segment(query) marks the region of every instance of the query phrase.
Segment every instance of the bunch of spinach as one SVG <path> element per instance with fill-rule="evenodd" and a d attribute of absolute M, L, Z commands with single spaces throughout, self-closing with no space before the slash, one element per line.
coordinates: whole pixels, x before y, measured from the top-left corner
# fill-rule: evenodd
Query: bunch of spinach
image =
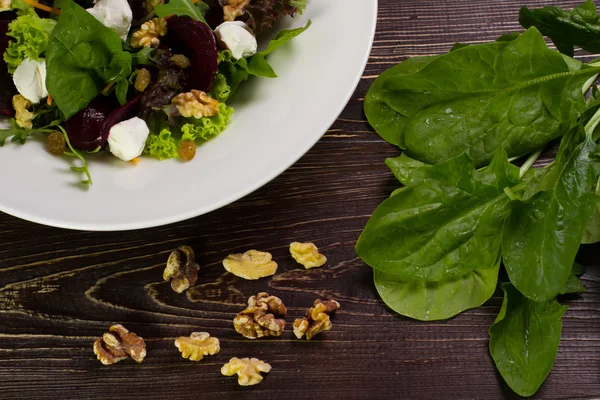
<path fill-rule="evenodd" d="M 382 73 L 371 87 L 365 100 L 365 112 L 371 125 L 387 141 L 405 149 L 406 153 L 385 162 L 402 185 L 374 211 L 356 245 L 357 254 L 374 269 L 374 284 L 385 303 L 399 314 L 424 321 L 446 319 L 485 303 L 496 290 L 501 264 L 506 268 L 510 283 L 503 283 L 504 303 L 490 331 L 490 352 L 502 376 L 513 390 L 524 397 L 534 394 L 550 372 L 557 353 L 565 308 L 556 301 L 560 294 L 585 292 L 577 276 L 582 273 L 574 260 L 581 243 L 600 241 L 600 151 L 599 142 L 600 103 L 595 85 L 590 99 L 584 98 L 600 72 L 597 63 L 585 64 L 547 47 L 541 33 L 533 24 L 523 24 L 528 29 L 522 34 L 505 35 L 493 43 L 469 46 L 458 44 L 446 55 L 412 58 Z M 564 23 L 564 17 L 585 11 L 590 35 L 585 41 L 578 37 L 567 43 L 590 49 L 600 35 L 592 35 L 600 26 L 595 10 L 586 2 L 580 11 L 542 12 L 545 27 L 552 26 L 553 14 L 557 27 Z M 531 168 L 544 145 L 562 136 L 556 160 L 545 168 Z M 511 164 L 511 158 L 531 154 L 521 168 Z M 566 43 L 557 33 L 555 43 Z M 545 34 L 565 31 L 558 28 Z M 538 16 L 539 10 L 526 11 Z"/>

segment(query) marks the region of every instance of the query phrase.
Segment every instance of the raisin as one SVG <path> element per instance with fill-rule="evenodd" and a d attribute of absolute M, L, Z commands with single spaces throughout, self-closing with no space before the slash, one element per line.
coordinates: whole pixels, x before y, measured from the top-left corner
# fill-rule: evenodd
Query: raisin
<path fill-rule="evenodd" d="M 142 92 L 147 88 L 151 80 L 150 72 L 147 69 L 143 68 L 138 71 L 135 82 L 134 86 L 137 91 Z"/>
<path fill-rule="evenodd" d="M 47 150 L 51 153 L 56 155 L 60 155 L 64 153 L 66 149 L 66 142 L 63 134 L 57 131 L 55 131 L 48 134 L 46 142 L 47 146 Z"/>
<path fill-rule="evenodd" d="M 189 139 L 181 141 L 178 147 L 178 154 L 180 159 L 184 161 L 190 161 L 195 157 L 196 153 L 196 145 L 194 141 Z"/>

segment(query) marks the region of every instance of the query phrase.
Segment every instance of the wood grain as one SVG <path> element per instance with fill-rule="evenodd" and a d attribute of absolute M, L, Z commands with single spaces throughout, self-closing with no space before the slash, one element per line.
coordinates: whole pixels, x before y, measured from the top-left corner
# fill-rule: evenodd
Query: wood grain
<path fill-rule="evenodd" d="M 423 323 L 396 316 L 379 299 L 373 287 L 371 270 L 353 252 L 354 243 L 372 211 L 397 185 L 383 163 L 386 157 L 398 155 L 398 150 L 382 141 L 369 127 L 361 110 L 365 92 L 379 73 L 409 56 L 435 54 L 447 51 L 455 41 L 474 43 L 491 40 L 501 34 L 519 29 L 517 15 L 520 5 L 538 6 L 554 4 L 570 8 L 580 1 L 471 0 L 380 0 L 379 23 L 373 51 L 361 82 L 348 106 L 320 142 L 299 162 L 264 188 L 221 210 L 182 223 L 142 231 L 106 233 L 74 232 L 40 226 L 5 215 L 0 216 L 0 399 L 240 399 L 439 399 L 496 399 L 516 397 L 501 380 L 488 353 L 488 330 L 502 302 L 499 292 L 482 307 L 444 322 Z M 589 268 L 583 278 L 588 293 L 563 299 L 568 306 L 560 350 L 554 369 L 535 399 L 600 398 L 600 272 L 597 246 L 584 246 L 578 259 Z M 232 319 L 250 295 L 264 290 L 281 297 L 289 308 L 288 329 L 282 338 L 256 341 L 245 340 L 233 330 Z M 141 366 L 130 360 L 111 366 L 101 366 L 92 352 L 92 342 L 114 323 L 121 323 L 147 340 L 148 356 Z M 195 248 L 201 269 L 198 285 L 183 295 L 176 295 L 161 279 L 162 269 L 170 250 L 183 243 Z M 220 262 L 228 253 L 245 251 L 251 247 L 272 252 L 280 268 L 275 278 L 249 282 L 225 274 Z M 342 304 L 331 331 L 310 342 L 294 340 L 290 324 L 318 297 L 335 298 Z M 220 366 L 232 357 L 256 356 L 274 365 L 271 373 L 258 387 L 240 388 L 235 379 L 220 376 Z M 181 358 L 173 343 L 175 337 L 200 330 L 221 338 L 221 353 L 195 364 Z M 326 268 L 308 271 L 299 269 L 287 252 L 287 245 L 294 240 L 313 240 L 329 258 Z"/>

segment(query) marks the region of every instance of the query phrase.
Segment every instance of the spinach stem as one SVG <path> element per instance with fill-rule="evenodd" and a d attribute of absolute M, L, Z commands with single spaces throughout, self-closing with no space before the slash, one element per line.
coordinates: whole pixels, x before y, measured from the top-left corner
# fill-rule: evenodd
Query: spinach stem
<path fill-rule="evenodd" d="M 522 176 L 530 169 L 541 154 L 544 148 L 540 148 L 540 149 L 530 154 L 530 155 L 524 163 L 520 168 L 520 177 L 524 177 Z"/>
<path fill-rule="evenodd" d="M 583 88 L 582 89 L 582 94 L 584 94 L 588 92 L 588 91 L 592 86 L 598 77 L 598 74 L 596 74 L 588 79 L 584 84 Z"/>
<path fill-rule="evenodd" d="M 588 136 L 592 134 L 595 129 L 600 122 L 600 107 L 590 119 L 584 128 L 585 131 Z"/>

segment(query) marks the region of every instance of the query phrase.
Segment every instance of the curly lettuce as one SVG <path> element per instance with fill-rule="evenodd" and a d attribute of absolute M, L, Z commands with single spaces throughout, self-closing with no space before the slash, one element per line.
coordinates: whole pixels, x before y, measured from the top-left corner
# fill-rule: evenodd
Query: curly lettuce
<path fill-rule="evenodd" d="M 187 139 L 199 142 L 206 141 L 216 136 L 225 130 L 231 119 L 234 109 L 221 102 L 218 106 L 219 113 L 216 116 L 197 119 L 195 118 L 186 118 L 183 125 L 180 129 L 166 125 L 165 121 L 150 121 L 151 133 L 148 137 L 143 154 L 163 160 L 174 158 L 179 158 L 177 150 L 180 142 Z"/>
<path fill-rule="evenodd" d="M 217 71 L 214 78 L 213 87 L 211 90 L 210 95 L 215 99 L 220 102 L 225 102 L 230 96 L 232 92 L 231 86 L 228 84 L 227 79 L 225 75 L 219 71 Z"/>
<path fill-rule="evenodd" d="M 191 121 L 184 124 L 181 129 L 183 135 L 187 138 L 205 141 L 210 139 L 218 135 L 226 128 L 229 123 L 234 110 L 233 108 L 228 106 L 224 103 L 220 103 L 217 108 L 218 110 L 218 114 L 212 117 L 206 117 L 198 119 L 194 118 L 187 118 L 186 121 Z"/>
<path fill-rule="evenodd" d="M 31 7 L 28 12 L 18 17 L 9 24 L 7 35 L 12 38 L 3 56 L 8 68 L 9 73 L 13 73 L 20 63 L 26 58 L 38 60 L 48 47 L 50 36 L 57 22 L 52 19 L 40 18 Z"/>
<path fill-rule="evenodd" d="M 154 157 L 163 160 L 173 158 L 178 158 L 177 147 L 177 143 L 175 139 L 171 134 L 171 130 L 167 128 L 163 128 L 158 134 L 149 134 L 143 153 L 146 155 Z"/>

